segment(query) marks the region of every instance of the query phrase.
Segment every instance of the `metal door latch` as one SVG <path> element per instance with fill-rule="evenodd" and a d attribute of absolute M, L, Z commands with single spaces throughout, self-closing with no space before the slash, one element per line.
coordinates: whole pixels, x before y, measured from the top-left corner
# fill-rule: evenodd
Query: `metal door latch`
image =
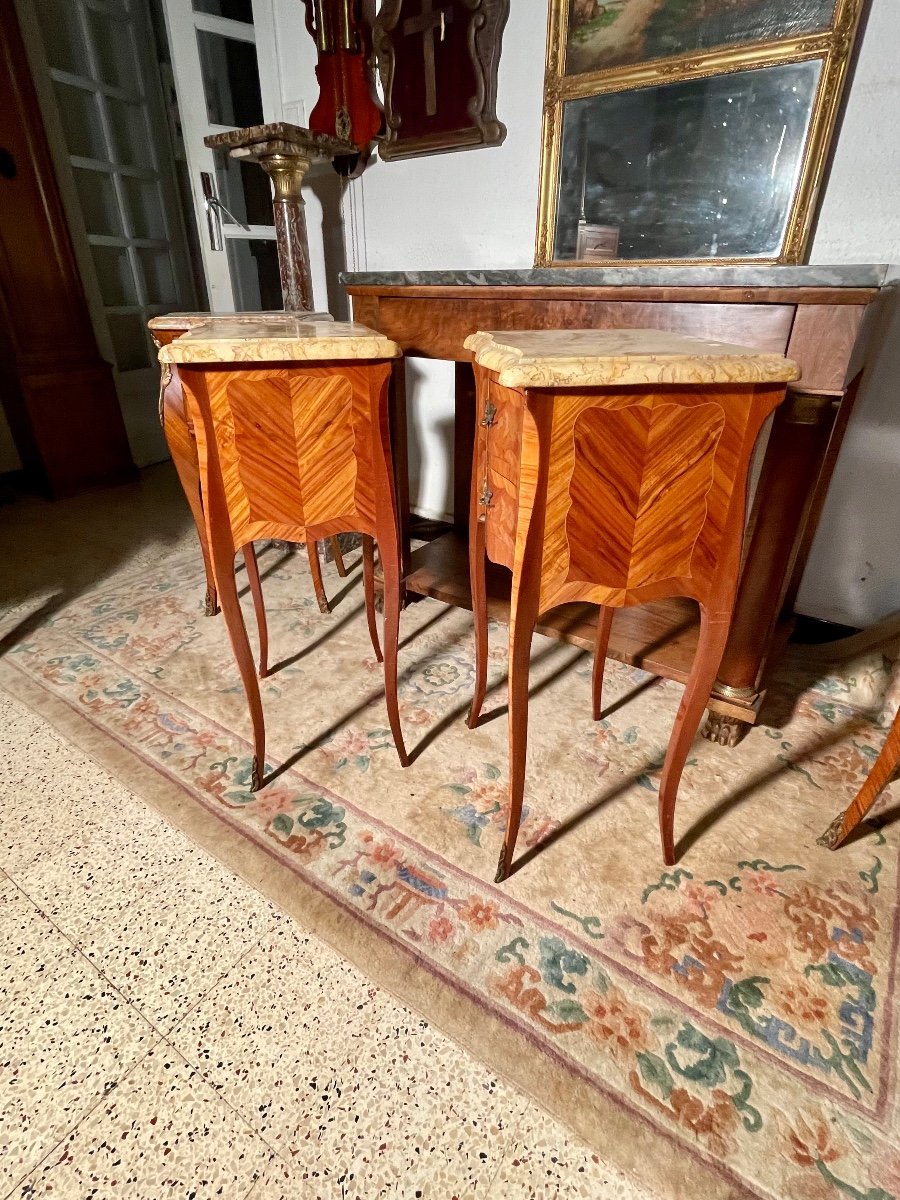
<path fill-rule="evenodd" d="M 224 244 L 222 230 L 222 215 L 231 222 L 249 232 L 251 227 L 233 215 L 219 199 L 216 193 L 215 182 L 211 173 L 207 172 L 201 172 L 201 185 L 203 190 L 205 211 L 207 218 L 210 247 L 213 251 L 220 251 L 224 249 Z"/>

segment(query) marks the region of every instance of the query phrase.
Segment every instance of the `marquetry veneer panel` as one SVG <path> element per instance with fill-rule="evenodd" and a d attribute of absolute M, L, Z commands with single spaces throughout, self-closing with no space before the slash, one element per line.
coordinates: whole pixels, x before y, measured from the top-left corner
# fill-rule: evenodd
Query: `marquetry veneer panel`
<path fill-rule="evenodd" d="M 714 488 L 716 474 L 734 467 L 734 454 L 719 445 L 726 419 L 720 403 L 701 401 L 689 407 L 656 395 L 618 408 L 586 407 L 573 422 L 568 511 L 561 512 L 552 525 L 555 532 L 561 521 L 570 556 L 565 583 L 587 585 L 590 599 L 603 604 L 647 586 L 692 577 L 694 548 L 705 522 L 710 521 L 719 535 L 724 516 L 722 487 Z M 703 554 L 696 565 L 702 573 L 701 585 L 708 583 L 709 555 Z"/>
<path fill-rule="evenodd" d="M 211 410 L 221 435 L 218 450 L 235 547 L 263 538 L 296 540 L 301 532 L 312 530 L 320 537 L 324 527 L 372 532 L 374 525 L 374 495 L 371 447 L 370 385 L 366 376 L 355 368 L 346 366 L 339 376 L 325 369 L 208 372 L 207 384 Z"/>

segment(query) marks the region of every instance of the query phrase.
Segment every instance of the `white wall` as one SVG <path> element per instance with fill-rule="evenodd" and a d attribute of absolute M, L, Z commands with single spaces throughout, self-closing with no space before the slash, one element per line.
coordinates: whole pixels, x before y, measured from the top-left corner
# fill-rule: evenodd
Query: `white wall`
<path fill-rule="evenodd" d="M 799 610 L 820 618 L 865 627 L 900 609 L 900 386 L 900 292 L 886 303 L 872 334 L 877 353 L 859 397 L 842 449 L 797 603 Z M 900 74 L 897 70 L 897 53 L 900 48 L 900 4 L 895 0 L 873 0 L 812 247 L 810 262 L 900 262 Z"/>
<path fill-rule="evenodd" d="M 380 270 L 532 266 L 537 205 L 547 0 L 513 0 L 501 57 L 497 112 L 509 130 L 504 146 L 384 164 L 376 161 L 352 187 L 356 237 L 350 237 L 350 198 L 344 196 L 344 252 L 332 229 L 326 270 L 322 225 L 331 227 L 340 197 L 328 167 L 311 176 L 307 197 L 315 302 L 340 315 L 343 297 L 334 277 L 341 267 Z M 892 386 L 900 363 L 884 362 L 861 395 L 801 594 L 802 611 L 852 624 L 865 624 L 900 606 L 900 519 L 868 521 L 867 512 L 897 513 L 900 484 L 900 394 Z M 900 4 L 895 0 L 874 0 L 811 254 L 811 262 L 900 262 L 900 77 L 895 66 L 900 37 Z M 418 360 L 410 364 L 411 483 L 414 507 L 430 516 L 449 512 L 451 501 L 449 438 L 453 413 L 453 365 Z M 317 96 L 314 47 L 299 16 L 296 0 L 271 0 L 285 119 L 303 123 Z"/>

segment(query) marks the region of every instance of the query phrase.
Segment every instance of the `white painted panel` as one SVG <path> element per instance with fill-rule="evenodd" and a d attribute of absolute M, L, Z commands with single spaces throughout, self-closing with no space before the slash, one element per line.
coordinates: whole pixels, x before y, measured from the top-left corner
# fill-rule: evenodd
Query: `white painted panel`
<path fill-rule="evenodd" d="M 798 600 L 798 610 L 820 618 L 865 627 L 900 609 L 900 387 L 900 294 L 877 330 L 876 360 L 865 381 L 844 442 Z M 900 7 L 895 0 L 873 1 L 811 252 L 812 263 L 868 261 L 900 263 L 900 75 L 897 71 L 897 53 L 900 48 Z"/>
<path fill-rule="evenodd" d="M 875 354 L 844 441 L 798 599 L 798 610 L 818 618 L 865 628 L 900 609 L 900 388 L 900 289 L 891 296 L 873 334 Z"/>

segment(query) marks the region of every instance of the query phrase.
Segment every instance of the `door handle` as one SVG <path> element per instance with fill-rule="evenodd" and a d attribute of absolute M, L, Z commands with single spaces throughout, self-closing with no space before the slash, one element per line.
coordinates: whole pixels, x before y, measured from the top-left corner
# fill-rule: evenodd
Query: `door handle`
<path fill-rule="evenodd" d="M 231 223 L 235 224 L 249 232 L 252 227 L 236 217 L 230 211 L 216 196 L 211 196 L 206 199 L 206 205 L 208 210 L 211 206 L 219 213 L 223 214 Z"/>
<path fill-rule="evenodd" d="M 249 232 L 251 226 L 235 217 L 216 195 L 215 184 L 212 174 L 208 172 L 201 172 L 201 181 L 210 242 L 210 248 L 214 251 L 222 251 L 224 247 L 224 240 L 222 232 L 222 215 L 231 222 Z"/>
<path fill-rule="evenodd" d="M 221 251 L 225 248 L 221 227 L 221 220 L 218 210 L 211 202 L 215 197 L 215 186 L 211 172 L 201 172 L 201 182 L 204 198 L 204 204 L 207 220 L 208 231 L 211 251 Z"/>

